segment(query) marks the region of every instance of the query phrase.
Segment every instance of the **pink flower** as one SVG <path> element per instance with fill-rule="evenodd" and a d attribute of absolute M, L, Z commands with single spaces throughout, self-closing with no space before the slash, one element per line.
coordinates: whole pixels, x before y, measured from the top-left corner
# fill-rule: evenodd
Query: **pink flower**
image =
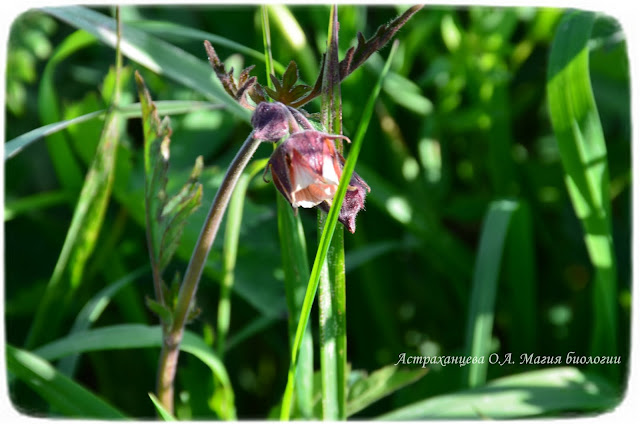
<path fill-rule="evenodd" d="M 268 166 L 275 186 L 295 209 L 299 207 L 308 208 L 317 207 L 328 212 L 336 192 L 344 164 L 344 159 L 336 150 L 333 140 L 341 138 L 349 141 L 347 137 L 327 134 L 314 130 L 306 130 L 293 134 L 276 148 L 269 161 Z M 340 213 L 339 219 L 351 233 L 355 232 L 355 219 L 358 212 L 363 209 L 366 193 L 371 190 L 368 186 L 355 172 L 351 179 Z"/>

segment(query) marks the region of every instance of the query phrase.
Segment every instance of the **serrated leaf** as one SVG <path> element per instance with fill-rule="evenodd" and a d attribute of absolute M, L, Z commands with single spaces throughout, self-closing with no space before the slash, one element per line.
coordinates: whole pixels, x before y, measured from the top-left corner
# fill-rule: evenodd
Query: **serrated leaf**
<path fill-rule="evenodd" d="M 298 69 L 297 64 L 291 60 L 282 77 L 282 81 L 280 81 L 272 74 L 269 75 L 274 88 L 264 87 L 264 89 L 271 98 L 286 105 L 292 104 L 298 101 L 307 93 L 311 90 L 310 86 L 304 84 L 294 85 L 298 80 Z"/>
<path fill-rule="evenodd" d="M 371 55 L 385 46 L 408 20 L 418 11 L 424 6 L 422 5 L 417 5 L 410 8 L 401 15 L 392 21 L 379 27 L 374 35 L 368 40 L 359 32 L 357 36 L 357 46 L 349 49 L 345 55 L 345 58 L 339 63 L 340 68 L 338 82 L 343 80 L 365 62 Z M 300 98 L 289 104 L 291 107 L 298 108 L 302 106 L 321 94 L 324 70 L 326 63 L 325 57 L 323 57 L 320 72 L 311 92 L 304 97 Z"/>
<path fill-rule="evenodd" d="M 136 71 L 136 79 L 141 104 L 145 147 L 145 191 L 146 221 L 149 244 L 149 248 L 152 253 L 152 265 L 157 268 L 160 275 L 169 263 L 178 246 L 187 219 L 200 205 L 202 197 L 202 186 L 197 181 L 203 167 L 202 158 L 198 157 L 190 178 L 177 195 L 169 199 L 166 191 L 170 152 L 170 140 L 171 132 L 170 121 L 167 116 L 161 121 L 155 106 L 141 76 Z"/>
<path fill-rule="evenodd" d="M 240 75 L 237 84 L 233 76 L 233 68 L 227 71 L 223 63 L 219 58 L 215 50 L 209 41 L 205 40 L 204 44 L 209 60 L 211 66 L 216 74 L 224 89 L 238 104 L 247 109 L 254 109 L 247 101 L 246 96 L 247 94 L 253 99 L 260 96 L 261 90 L 256 77 L 249 77 L 249 73 L 256 65 L 251 65 L 243 70 Z"/>
<path fill-rule="evenodd" d="M 298 79 L 298 73 L 297 64 L 293 61 L 291 61 L 284 73 L 282 79 L 282 83 L 283 87 L 292 88 L 295 83 Z"/>

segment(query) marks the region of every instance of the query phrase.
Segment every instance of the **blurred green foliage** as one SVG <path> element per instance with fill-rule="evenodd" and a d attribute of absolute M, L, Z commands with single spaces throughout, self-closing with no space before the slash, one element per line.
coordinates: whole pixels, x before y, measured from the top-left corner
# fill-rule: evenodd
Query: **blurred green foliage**
<path fill-rule="evenodd" d="M 594 325 L 593 293 L 594 269 L 585 246 L 584 233 L 565 186 L 565 174 L 549 114 L 546 94 L 548 53 L 564 11 L 556 9 L 427 7 L 414 16 L 397 36 L 401 43 L 378 101 L 355 169 L 372 188 L 354 235 L 346 235 L 348 360 L 352 369 L 348 408 L 360 418 L 380 416 L 417 401 L 467 390 L 461 366 L 434 366 L 414 384 L 365 408 L 364 397 L 379 399 L 390 391 L 371 389 L 376 381 L 413 381 L 414 375 L 385 376 L 384 367 L 397 363 L 399 355 L 465 355 L 479 257 L 500 257 L 488 348 L 502 356 L 512 352 L 515 364 L 487 365 L 487 381 L 547 367 L 520 363 L 520 354 L 553 355 L 589 355 Z M 75 125 L 44 142 L 36 142 L 5 163 L 5 315 L 7 343 L 21 348 L 57 262 L 84 179 L 94 157 L 104 122 L 98 118 Z M 258 177 L 247 188 L 237 253 L 232 312 L 224 360 L 239 419 L 272 417 L 282 396 L 289 362 L 287 311 L 276 216 L 275 188 Z M 614 18 L 598 15 L 591 35 L 588 68 L 606 146 L 609 167 L 612 234 L 617 270 L 617 350 L 622 357 L 621 378 L 602 382 L 597 367 L 570 371 L 557 389 L 593 386 L 601 389 L 602 397 L 540 398 L 540 409 L 513 408 L 515 416 L 583 412 L 611 407 L 624 386 L 629 353 L 631 196 L 629 67 L 625 38 Z M 113 49 L 47 14 L 34 11 L 19 17 L 11 29 L 7 69 L 6 141 L 52 122 L 70 119 L 108 107 L 112 85 Z M 148 264 L 144 227 L 142 123 L 137 117 L 120 126 L 112 192 L 102 228 L 73 295 L 62 311 L 62 326 L 47 339 L 66 337 L 86 303 L 96 305 L 96 294 Z M 251 129 L 245 117 L 225 109 L 200 108 L 171 116 L 172 136 L 168 194 L 176 193 L 198 155 L 204 156 L 202 205 L 210 205 L 227 165 Z M 208 66 L 201 39 L 161 30 L 164 22 L 212 33 L 260 52 L 263 45 L 259 7 L 122 7 L 123 24 L 175 45 Z M 147 393 L 153 391 L 158 353 L 156 348 L 139 344 L 137 349 L 86 351 L 70 377 L 130 417 L 152 417 L 156 411 Z M 313 84 L 325 46 L 329 6 L 278 7 L 270 12 L 273 57 L 282 65 L 297 61 L 304 81 Z M 177 418 L 215 418 L 221 392 L 213 374 L 198 357 L 182 355 L 178 369 L 176 411 Z M 145 307 L 145 297 L 154 294 L 151 275 L 137 275 L 102 297 L 91 327 L 127 324 L 157 325 L 156 317 Z M 203 313 L 188 327 L 203 345 L 215 346 L 220 282 L 224 274 L 221 237 L 217 238 L 196 300 Z M 154 99 L 222 103 L 205 90 L 183 85 L 174 74 L 161 75 L 125 58 L 122 104 L 136 101 L 132 69 L 141 71 Z M 383 65 L 386 49 L 342 83 L 344 133 L 353 138 L 364 103 Z M 344 6 L 339 7 L 341 56 L 354 43 L 358 30 L 367 36 L 404 10 L 399 7 Z M 511 223 L 500 252 L 480 242 L 486 211 L 505 198 L 527 213 Z M 10 396 L 20 411 L 52 415 L 64 413 L 18 381 L 11 381 Z M 184 271 L 208 206 L 192 215 L 167 275 Z M 213 41 L 219 56 L 237 71 L 255 63 L 254 74 L 264 83 L 264 62 Z M 315 213 L 300 210 L 311 264 L 317 243 Z M 482 387 L 446 399 L 451 417 L 468 406 L 469 397 L 488 389 Z M 268 158 L 272 146 L 261 146 L 255 158 Z M 53 165 L 62 155 L 74 167 Z M 58 58 L 45 73 L 46 57 Z M 319 102 L 308 105 L 309 112 L 318 112 Z M 175 66 L 187 62 L 164 58 Z M 507 402 L 527 402 L 507 395 Z"/>

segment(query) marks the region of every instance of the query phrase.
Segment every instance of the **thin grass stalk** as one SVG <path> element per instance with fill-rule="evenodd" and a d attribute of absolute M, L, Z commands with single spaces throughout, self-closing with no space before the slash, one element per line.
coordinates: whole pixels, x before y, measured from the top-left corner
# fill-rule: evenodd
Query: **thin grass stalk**
<path fill-rule="evenodd" d="M 294 342 L 297 324 L 299 320 L 305 293 L 306 283 L 309 279 L 309 266 L 307 256 L 307 245 L 300 217 L 294 214 L 290 205 L 282 196 L 277 195 L 277 207 L 278 229 L 284 274 L 286 298 L 289 316 L 288 321 L 289 344 L 291 349 Z M 311 331 L 311 323 L 308 323 L 302 342 L 300 350 L 300 359 L 296 376 L 296 395 L 295 399 L 296 411 L 294 416 L 306 419 L 313 418 L 313 375 L 314 371 L 313 360 L 313 337 Z M 274 62 L 272 56 L 269 20 L 267 6 L 262 6 L 262 16 L 263 36 L 268 86 L 273 89 L 273 85 L 269 75 L 274 74 Z"/>
<path fill-rule="evenodd" d="M 261 160 L 253 163 L 249 169 L 239 179 L 229 204 L 229 211 L 226 223 L 223 250 L 223 275 L 221 284 L 220 299 L 218 305 L 216 349 L 218 356 L 222 360 L 226 350 L 226 343 L 231 317 L 231 301 L 230 297 L 235 280 L 234 276 L 241 225 L 244 208 L 244 201 L 249 184 L 258 172 L 264 168 L 267 160 Z"/>
<path fill-rule="evenodd" d="M 366 104 L 351 147 L 349 156 L 346 161 L 333 203 L 327 215 L 325 228 L 321 235 L 307 288 L 291 354 L 291 361 L 287 378 L 287 383 L 283 397 L 280 416 L 281 421 L 288 421 L 290 416 L 297 364 L 303 335 L 308 324 L 312 306 L 318 287 L 321 269 L 321 265 L 325 262 L 347 188 L 355 167 L 364 137 L 368 128 L 369 122 L 373 113 L 375 102 L 379 94 L 384 78 L 388 72 L 393 57 L 398 45 L 395 40 L 386 63 Z"/>
<path fill-rule="evenodd" d="M 335 231 L 326 261 L 322 267 L 319 286 L 320 357 L 322 389 L 322 417 L 326 420 L 346 420 L 345 394 L 346 376 L 346 303 L 344 252 L 344 227 L 339 227 Z M 342 134 L 342 119 L 338 48 L 338 14 L 337 5 L 333 5 L 330 14 L 322 93 L 322 123 L 329 134 Z M 318 233 L 320 237 L 325 225 L 326 214 L 318 210 Z M 342 153 L 343 149 L 342 142 L 337 141 L 337 150 Z"/>

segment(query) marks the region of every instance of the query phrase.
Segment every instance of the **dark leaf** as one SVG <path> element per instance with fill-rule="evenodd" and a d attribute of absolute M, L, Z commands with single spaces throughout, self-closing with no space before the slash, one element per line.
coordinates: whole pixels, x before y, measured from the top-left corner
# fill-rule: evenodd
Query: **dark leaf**
<path fill-rule="evenodd" d="M 257 104 L 265 100 L 262 88 L 257 82 L 257 77 L 249 77 L 250 71 L 254 68 L 253 64 L 242 71 L 236 84 L 233 74 L 233 68 L 227 71 L 224 65 L 217 55 L 214 48 L 208 40 L 204 40 L 204 45 L 207 52 L 208 58 L 211 65 L 226 92 L 242 106 L 253 111 L 254 107 L 247 100 L 247 95 Z"/>
<path fill-rule="evenodd" d="M 340 75 L 339 80 L 342 81 L 365 62 L 371 55 L 382 48 L 417 11 L 421 9 L 424 5 L 417 5 L 410 8 L 401 15 L 392 21 L 379 27 L 374 36 L 368 40 L 359 32 L 357 37 L 358 42 L 356 47 L 351 47 L 347 52 L 344 59 L 340 63 Z M 299 108 L 321 94 L 322 81 L 326 61 L 324 56 L 320 72 L 312 91 L 306 96 L 297 100 L 289 105 L 293 107 Z"/>
<path fill-rule="evenodd" d="M 273 99 L 286 105 L 292 104 L 300 100 L 305 94 L 311 90 L 310 86 L 303 84 L 295 85 L 299 78 L 297 64 L 293 61 L 291 61 L 284 73 L 282 78 L 282 82 L 278 80 L 276 76 L 270 75 L 271 82 L 273 83 L 274 88 L 264 87 L 266 93 Z"/>

